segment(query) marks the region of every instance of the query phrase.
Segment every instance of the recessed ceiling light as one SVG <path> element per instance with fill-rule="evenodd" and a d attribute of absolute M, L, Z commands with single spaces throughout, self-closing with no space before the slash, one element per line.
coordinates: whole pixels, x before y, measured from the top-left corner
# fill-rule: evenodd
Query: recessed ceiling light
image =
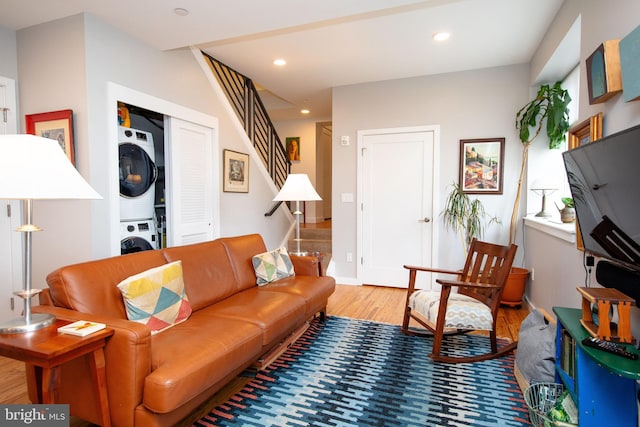
<path fill-rule="evenodd" d="M 286 60 L 284 59 L 282 59 L 278 58 L 280 59 L 275 59 L 273 62 L 274 65 L 278 66 L 282 66 L 286 65 Z"/>
<path fill-rule="evenodd" d="M 450 38 L 450 33 L 446 32 L 436 32 L 438 33 L 434 33 L 433 38 L 435 41 L 439 41 L 439 42 L 447 40 Z"/>
<path fill-rule="evenodd" d="M 310 112 L 310 110 L 309 110 L 305 108 L 306 109 L 302 109 L 301 112 L 303 114 L 309 114 Z"/>
<path fill-rule="evenodd" d="M 183 8 L 175 8 L 174 11 L 175 14 L 181 16 L 186 16 L 190 13 L 189 12 L 187 9 Z"/>

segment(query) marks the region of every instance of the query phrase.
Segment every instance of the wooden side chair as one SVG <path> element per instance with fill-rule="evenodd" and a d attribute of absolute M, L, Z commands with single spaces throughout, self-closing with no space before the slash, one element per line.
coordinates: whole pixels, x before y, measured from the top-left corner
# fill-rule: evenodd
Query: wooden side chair
<path fill-rule="evenodd" d="M 470 245 L 468 254 L 463 270 L 453 271 L 426 267 L 404 266 L 409 272 L 409 282 L 402 328 L 403 333 L 411 335 L 433 335 L 434 339 L 432 352 L 430 356 L 434 361 L 450 363 L 473 362 L 500 357 L 514 350 L 518 346 L 516 341 L 498 349 L 496 335 L 496 320 L 501 297 L 517 250 L 517 245 L 504 246 L 485 242 L 474 239 Z M 444 334 L 478 331 L 489 331 L 490 352 L 474 356 L 460 357 L 441 354 Z M 417 271 L 454 275 L 457 279 L 451 280 L 436 279 L 436 283 L 441 284 L 441 290 L 415 289 Z M 409 323 L 412 318 L 424 328 L 409 327 Z M 454 287 L 458 287 L 458 293 L 451 292 Z"/>

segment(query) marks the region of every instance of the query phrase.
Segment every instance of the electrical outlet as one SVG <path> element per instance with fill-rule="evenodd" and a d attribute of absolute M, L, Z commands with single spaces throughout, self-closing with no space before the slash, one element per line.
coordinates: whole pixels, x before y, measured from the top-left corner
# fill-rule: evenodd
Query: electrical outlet
<path fill-rule="evenodd" d="M 346 255 L 346 261 L 349 262 L 353 262 L 353 256 L 351 252 L 347 252 Z"/>

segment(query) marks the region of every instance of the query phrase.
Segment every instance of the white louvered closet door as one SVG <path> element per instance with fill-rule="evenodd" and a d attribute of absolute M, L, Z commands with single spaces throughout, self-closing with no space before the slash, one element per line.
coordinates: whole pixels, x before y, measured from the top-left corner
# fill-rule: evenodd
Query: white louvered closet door
<path fill-rule="evenodd" d="M 165 131 L 168 136 L 166 163 L 166 190 L 165 198 L 167 205 L 167 246 L 178 246 L 212 240 L 214 236 L 214 195 L 214 156 L 215 134 L 217 130 L 170 117 L 165 120 Z"/>

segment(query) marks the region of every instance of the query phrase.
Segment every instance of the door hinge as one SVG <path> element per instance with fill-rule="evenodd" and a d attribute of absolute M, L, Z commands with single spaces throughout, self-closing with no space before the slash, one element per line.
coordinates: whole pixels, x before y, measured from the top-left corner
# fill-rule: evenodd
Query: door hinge
<path fill-rule="evenodd" d="M 11 297 L 10 300 L 10 308 L 12 312 L 15 308 L 15 304 L 14 297 Z"/>
<path fill-rule="evenodd" d="M 9 217 L 10 218 L 12 213 L 11 210 L 11 206 L 8 202 L 6 206 L 7 217 Z"/>
<path fill-rule="evenodd" d="M 4 123 L 7 123 L 8 121 L 8 111 L 11 109 L 4 107 L 0 107 L 0 110 L 2 110 L 3 119 Z"/>

